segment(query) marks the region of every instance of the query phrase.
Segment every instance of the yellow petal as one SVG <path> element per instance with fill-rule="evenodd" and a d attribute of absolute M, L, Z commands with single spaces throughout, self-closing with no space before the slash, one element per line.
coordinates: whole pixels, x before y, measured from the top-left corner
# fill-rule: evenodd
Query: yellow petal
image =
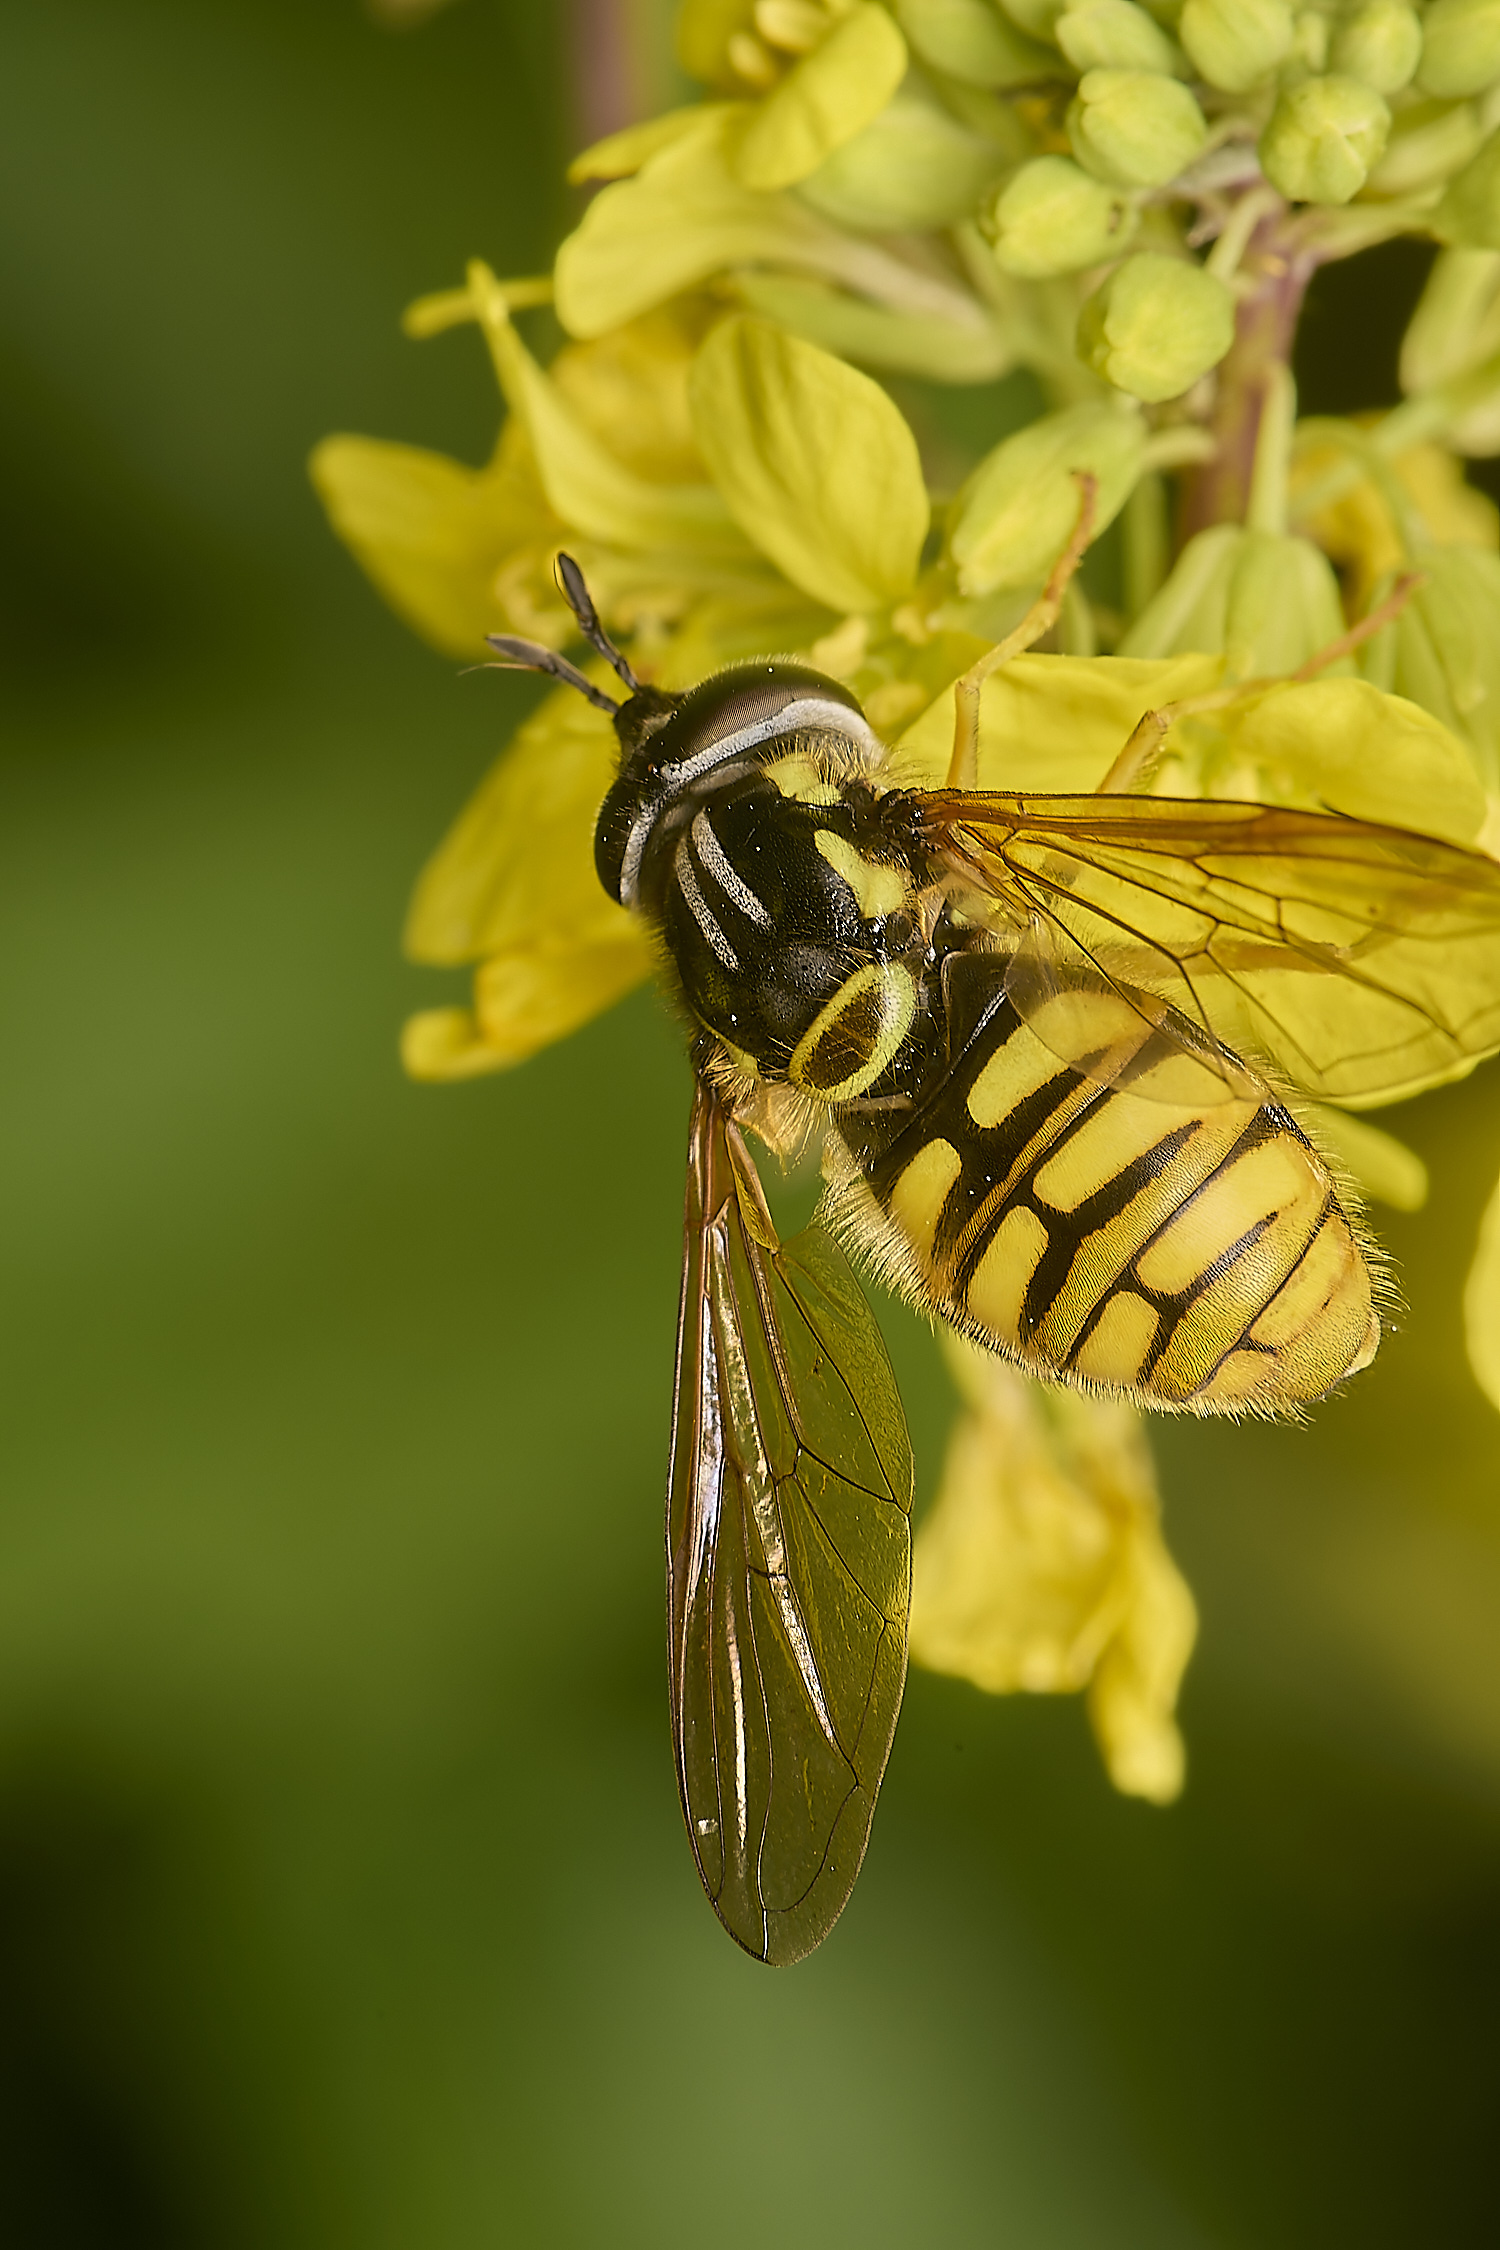
<path fill-rule="evenodd" d="M 1117 1543 L 1107 1515 L 1054 1457 L 1026 1379 L 999 1362 L 984 1413 L 961 1416 L 951 1439 L 939 1495 L 916 1540 L 909 1646 L 914 1659 L 929 1668 L 968 1678 L 987 1692 L 1066 1692 L 1084 1687 L 1120 1617 Z"/>
<path fill-rule="evenodd" d="M 593 860 L 593 832 L 600 804 L 615 774 L 619 754 L 610 718 L 564 686 L 545 698 L 489 772 L 418 879 L 405 931 L 406 951 L 416 961 L 448 966 L 499 953 L 558 953 L 573 944 L 613 943 L 617 931 L 634 926 L 624 910 L 610 901 L 599 882 Z"/>
<path fill-rule="evenodd" d="M 592 200 L 578 228 L 562 244 L 555 263 L 556 309 L 565 329 L 578 338 L 594 337 L 721 270 L 741 264 L 776 263 L 801 240 L 827 230 L 785 197 L 761 197 L 735 180 L 727 164 L 727 118 L 708 109 L 704 123 L 649 160 L 637 177 L 606 188 Z"/>
<path fill-rule="evenodd" d="M 901 310 L 960 320 L 975 318 L 977 302 L 964 284 L 820 219 L 796 195 L 754 192 L 734 178 L 729 160 L 739 120 L 722 106 L 705 110 L 703 123 L 648 161 L 637 177 L 603 189 L 558 253 L 555 272 L 557 315 L 573 337 L 591 338 L 722 272 L 764 265 L 822 275 Z"/>
<path fill-rule="evenodd" d="M 698 103 L 681 107 L 611 134 L 587 148 L 570 162 L 566 177 L 574 185 L 596 180 L 613 180 L 629 177 L 642 168 L 651 158 L 697 129 L 705 118 L 716 119 L 743 110 L 743 105 Z"/>
<path fill-rule="evenodd" d="M 694 437 L 688 403 L 688 381 L 694 356 L 710 321 L 719 311 L 706 300 L 689 300 L 645 315 L 590 342 L 566 346 L 550 364 L 547 375 L 564 400 L 619 462 L 635 474 L 657 484 L 704 483 L 705 467 Z"/>
<path fill-rule="evenodd" d="M 899 410 L 877 384 L 820 349 L 763 322 L 735 316 L 714 330 L 700 352 L 692 377 L 691 402 L 699 445 L 736 520 L 794 584 L 835 609 L 855 612 L 897 599 L 914 584 L 930 511 L 915 440 Z"/>
<path fill-rule="evenodd" d="M 1089 1717 L 1110 1778 L 1117 1790 L 1161 1805 L 1180 1795 L 1185 1775 L 1185 1751 L 1174 1713 L 1181 1680 L 1196 1640 L 1197 1614 L 1192 1594 L 1165 1546 L 1155 1521 L 1144 1517 L 1137 1522 L 1126 1546 L 1127 1597 L 1120 1628 L 1106 1647 L 1088 1692 Z"/>
<path fill-rule="evenodd" d="M 1464 1311 L 1468 1355 L 1475 1378 L 1493 1405 L 1500 1410 L 1500 1187 L 1496 1188 L 1482 1219 L 1476 1254 L 1466 1285 Z"/>
<path fill-rule="evenodd" d="M 420 1079 L 449 1079 L 513 1065 L 582 1025 L 651 974 L 654 957 L 644 926 L 607 897 L 594 870 L 593 831 L 600 803 L 617 767 L 617 747 L 609 719 L 565 687 L 545 699 L 486 778 L 419 878 L 408 919 L 405 948 L 413 959 L 445 966 L 479 958 L 474 1012 L 442 1008 L 411 1019 L 402 1042 L 407 1072 Z"/>
<path fill-rule="evenodd" d="M 813 280 L 753 271 L 736 276 L 735 290 L 748 308 L 822 348 L 866 366 L 920 376 L 945 384 L 969 384 L 996 380 L 1014 364 L 1015 350 L 1003 324 L 976 309 L 969 320 L 893 311 Z"/>
<path fill-rule="evenodd" d="M 1004 441 L 977 467 L 957 500 L 949 543 L 963 593 L 973 596 L 1042 581 L 1065 546 L 1079 517 L 1080 491 L 1076 472 L 1089 471 L 1097 478 L 1095 534 L 1110 524 L 1140 475 L 1146 425 L 1132 405 L 1082 405 L 1046 417 Z"/>
<path fill-rule="evenodd" d="M 730 46 L 736 37 L 751 32 L 754 19 L 754 0 L 682 0 L 677 12 L 675 39 L 677 58 L 687 76 L 718 87 L 735 86 L 741 82 L 730 60 Z"/>
<path fill-rule="evenodd" d="M 444 1007 L 412 1016 L 402 1030 L 401 1055 L 406 1074 L 421 1081 L 453 1081 L 516 1066 L 545 1047 L 565 1037 L 620 1000 L 650 975 L 654 958 L 639 926 L 627 920 L 608 940 L 593 944 L 566 942 L 557 953 L 509 952 L 483 962 L 475 975 L 474 1008 Z"/>
<path fill-rule="evenodd" d="M 519 429 L 508 435 L 490 468 L 478 471 L 422 449 L 351 436 L 332 436 L 317 446 L 310 463 L 312 479 L 334 527 L 397 613 L 444 652 L 464 658 L 484 654 L 484 635 L 508 622 L 496 585 L 497 573 L 520 548 L 554 539 L 558 530 Z"/>
<path fill-rule="evenodd" d="M 471 1009 L 455 1006 L 423 1011 L 407 1019 L 401 1034 L 401 1061 L 406 1074 L 418 1082 L 447 1083 L 482 1075 L 505 1066 L 506 1060 L 485 1041 Z"/>
<path fill-rule="evenodd" d="M 991 789 L 1086 792 L 1099 784 L 1145 711 L 1214 689 L 1221 678 L 1222 658 L 1193 654 L 1158 660 L 1028 655 L 1016 658 L 984 683 L 980 704 L 979 787 Z M 902 737 L 894 757 L 902 786 L 940 787 L 952 751 L 955 696 L 946 688 Z"/>
<path fill-rule="evenodd" d="M 718 494 L 707 484 L 660 485 L 635 475 L 592 433 L 531 356 L 509 320 L 503 298 L 482 266 L 471 269 L 471 282 L 497 371 L 511 409 L 524 423 L 534 450 L 539 477 L 552 507 L 567 525 L 599 540 L 637 547 L 658 547 L 722 553 L 743 552 L 743 542 L 730 523 Z"/>
<path fill-rule="evenodd" d="M 1183 1754 L 1172 1711 L 1197 1627 L 1192 1598 L 1162 1543 L 1153 1471 L 1139 1416 L 1121 1405 L 1049 1391 L 972 1345 L 952 1342 L 947 1352 L 968 1409 L 954 1429 L 937 1502 L 917 1535 L 910 1648 L 918 1662 L 969 1679 L 989 1692 L 1089 1690 L 1090 1718 L 1115 1787 L 1164 1803 L 1181 1788 Z"/>
<path fill-rule="evenodd" d="M 615 1003 L 650 976 L 655 960 L 647 937 L 639 923 L 626 918 L 605 940 L 592 944 L 571 941 L 557 954 L 505 953 L 482 963 L 475 977 L 475 1011 L 480 1035 L 502 1066 L 517 1063 L 572 1032 Z"/>
<path fill-rule="evenodd" d="M 907 59 L 904 38 L 886 10 L 865 0 L 840 21 L 816 49 L 801 59 L 751 114 L 733 161 L 738 179 L 749 189 L 772 190 L 788 187 L 808 177 L 826 157 L 856 135 L 883 109 L 904 77 Z"/>
<path fill-rule="evenodd" d="M 1330 679 L 1292 685 L 1184 726 L 1201 732 L 1206 793 L 1262 797 L 1271 802 L 1328 810 L 1469 844 L 1477 835 L 1488 810 L 1483 788 L 1468 750 L 1430 713 L 1361 679 Z"/>

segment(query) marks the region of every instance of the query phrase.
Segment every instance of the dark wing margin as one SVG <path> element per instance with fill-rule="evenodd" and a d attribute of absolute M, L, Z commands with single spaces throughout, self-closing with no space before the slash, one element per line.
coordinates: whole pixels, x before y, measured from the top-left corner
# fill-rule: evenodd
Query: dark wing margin
<path fill-rule="evenodd" d="M 910 1582 L 911 1449 L 900 1398 L 879 1331 L 843 1253 L 815 1227 L 779 1247 L 753 1189 L 749 1153 L 714 1089 L 698 1082 L 689 1145 L 683 1281 L 667 1521 L 668 1633 L 674 1743 L 683 1811 L 703 1885 L 723 1925 L 747 1952 L 773 1965 L 800 1960 L 824 1938 L 846 1903 L 861 1864 L 904 1690 Z"/>
<path fill-rule="evenodd" d="M 1268 1053 L 1300 1085 L 1318 1097 L 1352 1104 L 1389 1099 L 1453 1075 L 1500 1046 L 1500 863 L 1436 838 L 1334 815 L 1230 801 L 943 791 L 913 795 L 920 826 L 931 842 L 1002 902 L 1012 922 L 1051 925 L 1043 951 L 1164 999 L 1209 1033 Z"/>

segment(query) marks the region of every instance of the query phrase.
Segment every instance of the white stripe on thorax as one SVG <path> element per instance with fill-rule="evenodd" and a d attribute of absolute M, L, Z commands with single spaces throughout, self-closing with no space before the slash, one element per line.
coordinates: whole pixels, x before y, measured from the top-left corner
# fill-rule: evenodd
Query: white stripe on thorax
<path fill-rule="evenodd" d="M 730 762 L 744 752 L 777 735 L 819 725 L 845 736 L 867 760 L 879 758 L 883 747 L 860 713 L 844 703 L 821 697 L 810 697 L 791 703 L 778 712 L 713 741 L 702 750 L 672 766 L 664 776 L 664 795 L 656 804 L 641 811 L 627 836 L 621 867 L 620 898 L 627 907 L 635 904 L 641 862 L 652 826 L 665 805 L 702 774 Z"/>
<path fill-rule="evenodd" d="M 678 845 L 674 859 L 674 873 L 685 900 L 703 936 L 724 967 L 732 972 L 739 971 L 739 958 L 705 901 L 692 865 L 687 836 L 683 836 Z"/>
<path fill-rule="evenodd" d="M 761 928 L 770 928 L 772 919 L 769 910 L 732 865 L 720 844 L 706 808 L 694 818 L 690 834 L 700 865 L 712 877 L 726 897 L 754 924 Z"/>

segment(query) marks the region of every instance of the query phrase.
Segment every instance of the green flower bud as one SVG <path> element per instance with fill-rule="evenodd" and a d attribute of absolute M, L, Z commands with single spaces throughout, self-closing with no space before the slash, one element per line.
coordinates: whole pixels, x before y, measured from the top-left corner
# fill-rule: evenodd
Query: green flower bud
<path fill-rule="evenodd" d="M 1146 432 L 1140 415 L 1122 405 L 1084 405 L 1043 417 L 998 445 L 975 470 L 954 503 L 949 536 L 950 553 L 957 566 L 961 593 L 969 597 L 1040 583 L 1060 553 L 1077 523 L 1080 497 L 1076 471 L 1090 471 L 1097 480 L 1096 529 L 1103 530 L 1117 513 L 1138 478 Z"/>
<path fill-rule="evenodd" d="M 1415 195 L 1449 180 L 1473 157 L 1482 143 L 1483 131 L 1475 104 L 1415 100 L 1401 106 L 1393 117 L 1390 137 L 1380 162 L 1372 167 L 1367 184 L 1371 192 L 1387 197 Z"/>
<path fill-rule="evenodd" d="M 1006 272 L 1021 278 L 1042 279 L 1096 265 L 1117 254 L 1133 235 L 1137 221 L 1136 209 L 1116 190 L 1090 177 L 1068 158 L 1044 155 L 1022 166 L 980 215 L 979 224 L 992 242 L 997 263 Z"/>
<path fill-rule="evenodd" d="M 1186 0 L 1179 23 L 1179 37 L 1198 73 L 1212 85 L 1231 92 L 1244 91 L 1260 82 L 1292 52 L 1295 35 L 1294 15 L 1286 0 Z"/>
<path fill-rule="evenodd" d="M 1425 549 L 1420 558 L 1423 577 L 1392 627 L 1367 644 L 1360 657 L 1363 673 L 1381 687 L 1408 698 L 1436 717 L 1467 746 L 1483 784 L 1492 791 L 1500 784 L 1500 642 L 1494 623 L 1500 612 L 1500 556 L 1482 549 L 1456 546 Z"/>
<path fill-rule="evenodd" d="M 930 97 L 914 89 L 900 94 L 855 138 L 833 153 L 800 187 L 802 198 L 835 223 L 854 230 L 885 231 L 947 226 L 969 216 L 982 195 L 992 186 L 1004 160 L 992 143 L 968 132 Z"/>
<path fill-rule="evenodd" d="M 1294 76 L 1322 73 L 1327 68 L 1330 33 L 1328 18 L 1312 9 L 1301 11 L 1295 18 L 1293 47 L 1288 58 L 1288 65 Z"/>
<path fill-rule="evenodd" d="M 1026 34 L 1037 40 L 1048 41 L 1052 39 L 1054 26 L 1066 0 L 999 0 L 1002 12 Z"/>
<path fill-rule="evenodd" d="M 1078 350 L 1087 364 L 1117 387 L 1149 403 L 1177 397 L 1227 353 L 1234 334 L 1235 306 L 1233 294 L 1221 280 L 1190 260 L 1145 251 L 1125 260 L 1088 299 L 1078 319 Z"/>
<path fill-rule="evenodd" d="M 1208 134 L 1204 118 L 1190 90 L 1173 79 L 1149 72 L 1099 69 L 1086 73 L 1067 115 L 1068 132 L 1079 161 L 1097 177 L 1123 185 L 1146 187 L 1166 185 L 1198 155 Z"/>
<path fill-rule="evenodd" d="M 1054 52 L 1019 32 L 986 0 L 896 0 L 895 13 L 909 45 L 923 61 L 960 82 L 994 91 L 1057 75 Z"/>
<path fill-rule="evenodd" d="M 1421 298 L 1402 339 L 1399 367 L 1401 389 L 1410 397 L 1468 374 L 1500 352 L 1500 251 L 1460 247 L 1444 250 L 1435 261 Z M 1473 458 L 1500 454 L 1500 385 L 1496 397 L 1469 411 L 1450 427 L 1449 438 L 1456 451 Z"/>
<path fill-rule="evenodd" d="M 1101 68 L 1143 70 L 1171 75 L 1181 59 L 1171 41 L 1146 12 L 1130 0 L 1074 0 L 1058 19 L 1052 36 L 1068 61 L 1080 72 Z"/>
<path fill-rule="evenodd" d="M 1434 0 L 1425 15 L 1424 40 L 1418 83 L 1427 93 L 1443 98 L 1461 98 L 1484 90 L 1500 76 L 1500 0 Z"/>
<path fill-rule="evenodd" d="M 1434 224 L 1448 242 L 1470 248 L 1500 250 L 1500 130 L 1490 135 L 1473 159 L 1452 179 L 1436 211 Z"/>
<path fill-rule="evenodd" d="M 1411 81 L 1423 50 L 1422 24 L 1414 9 L 1401 0 L 1369 0 L 1341 21 L 1335 34 L 1331 59 L 1336 72 L 1356 78 L 1383 96 L 1398 92 Z"/>
<path fill-rule="evenodd" d="M 1356 79 L 1333 75 L 1305 81 L 1283 93 L 1260 142 L 1260 160 L 1268 178 L 1288 199 L 1326 204 L 1343 204 L 1359 191 L 1384 148 L 1391 115 L 1382 97 Z"/>
<path fill-rule="evenodd" d="M 1227 679 L 1259 678 L 1289 674 L 1345 631 L 1336 578 L 1325 556 L 1308 539 L 1218 524 L 1190 539 L 1164 585 L 1118 646 L 1119 656 L 1165 657 L 1195 650 L 1224 653 Z"/>

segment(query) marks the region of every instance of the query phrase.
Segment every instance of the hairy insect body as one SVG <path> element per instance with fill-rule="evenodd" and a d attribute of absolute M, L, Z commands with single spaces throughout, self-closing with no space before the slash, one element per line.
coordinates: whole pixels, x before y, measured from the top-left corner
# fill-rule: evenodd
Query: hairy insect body
<path fill-rule="evenodd" d="M 781 664 L 721 675 L 641 736 L 600 819 L 601 874 L 659 927 L 689 1015 L 718 1045 L 724 1075 L 792 1087 L 827 1118 L 834 1223 L 920 1305 L 1036 1373 L 1195 1412 L 1281 1411 L 1316 1397 L 1371 1357 L 1379 1338 L 1367 1267 L 1326 1166 L 1285 1108 L 1225 1049 L 1204 1057 L 1202 1037 L 1162 1003 L 1141 1012 L 1108 988 L 1069 990 L 1019 1012 L 1010 972 L 1024 923 L 963 914 L 963 880 L 924 839 L 904 797 L 874 780 L 882 754 L 853 700 L 820 675 Z"/>
<path fill-rule="evenodd" d="M 969 1029 L 950 1015 L 950 1064 L 910 1116 L 842 1116 L 834 1129 L 849 1158 L 840 1195 L 848 1224 L 921 1302 L 976 1339 L 1038 1373 L 1133 1394 L 1162 1409 L 1281 1411 L 1317 1396 L 1370 1358 L 1379 1340 L 1367 1266 L 1323 1161 L 1285 1110 L 1271 1100 L 1231 1099 L 1200 1109 L 1156 1098 L 1147 1070 L 1129 1084 L 1103 1085 L 1065 1063 L 1019 1018 L 1004 990 L 1004 964 L 983 957 L 952 963 L 948 993 L 964 983 Z"/>

